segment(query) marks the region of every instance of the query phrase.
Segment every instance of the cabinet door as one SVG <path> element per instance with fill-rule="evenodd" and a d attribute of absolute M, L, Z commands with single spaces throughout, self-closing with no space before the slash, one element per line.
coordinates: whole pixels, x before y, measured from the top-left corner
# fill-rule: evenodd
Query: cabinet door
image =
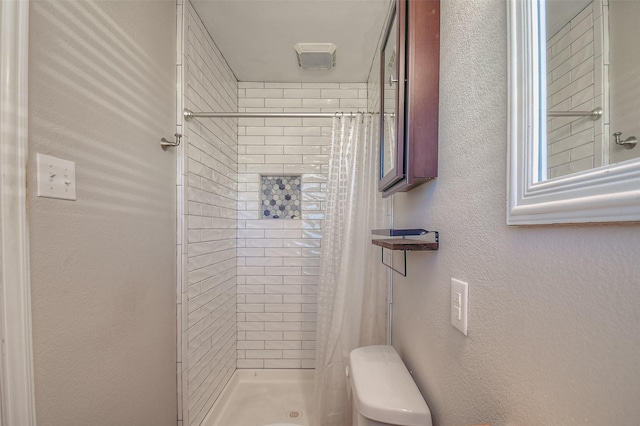
<path fill-rule="evenodd" d="M 379 190 L 387 196 L 400 191 L 406 191 L 437 177 L 438 133 L 440 32 L 440 0 L 398 0 L 395 4 L 381 48 L 380 84 L 381 88 L 380 173 Z"/>

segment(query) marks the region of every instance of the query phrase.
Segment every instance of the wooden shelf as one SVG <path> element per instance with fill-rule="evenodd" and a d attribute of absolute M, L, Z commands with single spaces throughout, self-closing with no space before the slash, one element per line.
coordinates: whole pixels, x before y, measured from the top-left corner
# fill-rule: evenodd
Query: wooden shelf
<path fill-rule="evenodd" d="M 406 277 L 407 272 L 406 267 L 406 251 L 436 251 L 439 247 L 439 233 L 436 231 L 428 231 L 424 229 L 380 229 L 376 230 L 372 230 L 372 234 L 376 235 L 396 237 L 402 238 L 392 238 L 372 239 L 372 244 L 381 247 L 382 256 L 381 259 L 383 264 L 388 267 Z M 403 269 L 396 269 L 393 265 L 393 260 L 389 263 L 385 262 L 385 249 L 392 251 L 403 251 L 402 261 Z M 422 236 L 429 234 L 433 234 L 433 239 L 432 243 L 423 239 L 409 238 L 405 238 L 408 236 Z"/>
<path fill-rule="evenodd" d="M 427 251 L 438 250 L 438 242 L 427 242 L 422 240 L 412 239 L 405 239 L 397 238 L 395 239 L 372 239 L 372 244 L 391 250 L 416 251 Z"/>

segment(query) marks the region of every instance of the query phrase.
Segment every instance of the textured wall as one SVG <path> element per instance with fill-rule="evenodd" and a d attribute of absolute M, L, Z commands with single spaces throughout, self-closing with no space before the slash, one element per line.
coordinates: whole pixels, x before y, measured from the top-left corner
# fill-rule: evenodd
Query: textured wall
<path fill-rule="evenodd" d="M 161 151 L 158 139 L 175 133 L 175 4 L 165 1 L 92 2 L 36 1 L 30 3 L 29 162 L 28 166 L 33 326 L 37 422 L 45 426 L 117 425 L 164 426 L 176 423 L 175 332 L 175 150 Z M 39 152 L 76 162 L 77 202 L 35 197 L 35 154 Z"/>
<path fill-rule="evenodd" d="M 636 424 L 639 418 L 640 369 L 640 264 L 635 253 L 640 239 L 640 225 L 628 224 L 510 227 L 506 225 L 507 94 L 506 21 L 506 2 L 501 0 L 471 1 L 442 1 L 442 35 L 441 78 L 439 178 L 408 193 L 395 195 L 395 226 L 435 229 L 441 232 L 441 248 L 438 252 L 408 253 L 408 278 L 394 277 L 393 342 L 412 371 L 430 406 L 436 425 L 489 424 L 533 425 Z M 450 323 L 450 277 L 469 282 L 469 337 L 462 336 Z"/>
<path fill-rule="evenodd" d="M 316 295 L 325 194 L 331 141 L 332 118 L 257 118 L 239 118 L 238 201 L 238 368 L 313 368 L 315 363 Z M 312 112 L 365 111 L 367 104 L 366 83 L 282 83 L 240 82 L 238 92 L 239 110 L 253 112 Z M 302 181 L 301 219 L 261 219 L 260 175 L 301 175 Z"/>
<path fill-rule="evenodd" d="M 178 308 L 181 327 L 179 378 L 181 385 L 179 417 L 185 424 L 199 425 L 236 368 L 236 283 L 237 131 L 236 119 L 202 119 L 186 123 L 183 129 L 188 141 L 182 151 L 182 172 L 179 177 L 178 196 L 182 201 L 181 230 L 181 296 Z M 185 107 L 197 111 L 237 111 L 237 81 L 190 3 L 186 3 L 177 7 L 184 15 L 181 71 L 184 92 L 182 101 Z"/>

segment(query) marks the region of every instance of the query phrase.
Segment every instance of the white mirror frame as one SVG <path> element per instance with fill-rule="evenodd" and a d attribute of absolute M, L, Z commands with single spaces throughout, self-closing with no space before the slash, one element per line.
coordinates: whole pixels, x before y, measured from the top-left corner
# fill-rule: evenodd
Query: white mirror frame
<path fill-rule="evenodd" d="M 546 109 L 546 102 L 539 97 L 541 82 L 539 73 L 540 65 L 539 21 L 545 18 L 539 14 L 539 0 L 507 0 L 508 20 L 508 82 L 509 86 L 508 109 L 508 139 L 509 143 L 507 187 L 507 225 L 602 222 L 640 221 L 640 160 L 631 160 L 540 182 L 534 177 L 538 170 L 539 144 L 540 136 L 546 134 L 545 126 L 541 124 L 541 110 Z"/>

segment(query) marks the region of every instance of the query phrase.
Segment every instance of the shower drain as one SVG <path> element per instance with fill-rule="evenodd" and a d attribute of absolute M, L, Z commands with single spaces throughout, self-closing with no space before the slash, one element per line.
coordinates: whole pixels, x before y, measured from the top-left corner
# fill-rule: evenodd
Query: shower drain
<path fill-rule="evenodd" d="M 285 414 L 286 419 L 296 420 L 302 418 L 303 414 L 302 410 L 297 409 L 294 409 L 287 411 L 286 416 Z"/>

